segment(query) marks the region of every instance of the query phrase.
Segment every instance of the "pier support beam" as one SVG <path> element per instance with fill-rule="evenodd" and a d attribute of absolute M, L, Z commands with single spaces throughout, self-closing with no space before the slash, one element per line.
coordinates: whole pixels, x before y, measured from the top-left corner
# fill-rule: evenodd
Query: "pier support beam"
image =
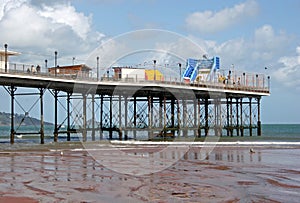
<path fill-rule="evenodd" d="M 215 116 L 214 114 L 215 119 L 214 126 L 215 135 L 221 137 L 222 135 L 222 117 L 221 112 L 222 114 L 221 107 L 221 99 L 217 98 L 215 98 L 214 101 L 214 112 Z"/>
<path fill-rule="evenodd" d="M 44 89 L 42 88 L 38 89 L 40 90 L 40 143 L 43 144 L 44 144 L 44 114 L 43 101 Z"/>
<path fill-rule="evenodd" d="M 87 140 L 87 127 L 86 129 L 87 125 L 86 125 L 87 123 L 87 113 L 86 109 L 87 105 L 86 106 L 87 102 L 86 104 L 87 99 L 87 95 L 85 94 L 82 95 L 83 99 L 83 121 L 82 132 L 83 142 L 86 142 Z"/>
<path fill-rule="evenodd" d="M 99 126 L 100 130 L 99 134 L 100 132 L 100 140 L 104 139 L 103 138 L 103 102 L 104 104 L 103 99 L 103 94 L 101 94 L 100 99 L 100 128 Z"/>
<path fill-rule="evenodd" d="M 226 101 L 226 112 L 227 116 L 226 114 L 227 129 L 226 128 L 227 136 L 231 135 L 230 134 L 230 128 L 229 130 L 230 124 L 230 118 L 229 103 L 229 99 L 227 96 Z"/>
<path fill-rule="evenodd" d="M 197 110 L 198 106 L 198 103 L 196 99 L 195 98 L 193 102 L 194 112 L 194 127 L 193 125 L 194 129 L 194 136 L 197 137 L 198 137 L 198 115 L 197 116 L 198 110 L 197 112 L 198 108 Z"/>
<path fill-rule="evenodd" d="M 209 130 L 209 119 L 208 104 L 209 106 L 208 98 L 205 98 L 205 102 L 204 106 L 205 112 L 205 136 L 208 136 Z"/>
<path fill-rule="evenodd" d="M 10 138 L 10 143 L 13 144 L 14 144 L 15 131 L 14 128 L 14 106 L 15 92 L 17 88 L 16 89 L 13 85 L 8 88 L 11 98 L 11 123 Z"/>
<path fill-rule="evenodd" d="M 232 138 L 233 134 L 233 116 L 234 118 L 233 113 L 233 100 L 231 96 L 230 101 L 230 135 Z"/>
<path fill-rule="evenodd" d="M 188 126 L 187 121 L 187 101 L 184 99 L 182 100 L 183 104 L 183 111 L 182 109 L 183 113 L 183 127 L 182 132 L 184 137 L 187 137 L 187 130 Z"/>
<path fill-rule="evenodd" d="M 58 91 L 56 90 L 54 90 L 54 142 L 57 142 L 58 140 Z"/>
<path fill-rule="evenodd" d="M 159 97 L 159 110 L 158 115 L 159 113 L 159 120 L 158 118 L 159 122 L 158 126 L 160 129 L 163 128 L 163 97 Z"/>
<path fill-rule="evenodd" d="M 128 133 L 127 129 L 128 125 L 128 98 L 129 97 L 125 96 L 124 101 L 124 106 L 125 110 L 124 115 L 124 121 L 125 125 L 124 134 L 124 139 L 127 140 L 128 140 Z"/>
<path fill-rule="evenodd" d="M 198 113 L 197 117 L 198 121 L 198 132 L 197 137 L 199 137 L 200 139 L 201 135 L 201 103 L 200 99 L 196 99 L 198 100 L 197 104 L 198 108 Z"/>
<path fill-rule="evenodd" d="M 166 98 L 164 95 L 163 100 L 163 128 L 164 138 L 166 138 L 167 130 L 166 132 L 167 124 L 167 113 L 166 102 Z"/>
<path fill-rule="evenodd" d="M 174 131 L 175 127 L 175 106 L 174 108 L 175 104 L 175 100 L 173 99 L 171 99 L 171 123 L 173 130 L 171 131 L 173 136 L 175 135 L 175 129 Z"/>
<path fill-rule="evenodd" d="M 70 116 L 71 118 L 70 111 L 70 99 L 71 93 L 67 93 L 67 141 L 70 141 L 71 140 L 70 133 L 70 129 L 71 131 L 70 126 Z"/>
<path fill-rule="evenodd" d="M 148 98 L 148 139 L 152 139 L 153 137 L 152 123 L 153 121 L 153 101 L 152 96 L 149 95 Z"/>
<path fill-rule="evenodd" d="M 260 136 L 261 136 L 261 123 L 260 108 L 260 98 L 257 98 L 257 109 L 258 113 L 257 111 L 258 115 L 257 128 L 257 135 Z"/>
<path fill-rule="evenodd" d="M 239 123 L 239 98 L 236 98 L 236 132 L 238 137 L 239 135 L 239 126 L 240 128 Z"/>
<path fill-rule="evenodd" d="M 137 119 L 137 103 L 135 95 L 133 101 L 134 102 L 133 105 L 133 115 L 134 113 L 133 117 L 134 115 L 133 120 L 134 129 L 133 132 L 134 140 L 136 140 L 136 135 L 137 121 L 136 123 Z"/>
<path fill-rule="evenodd" d="M 122 140 L 123 139 L 122 136 L 123 138 L 122 133 L 122 97 L 123 96 L 119 95 L 119 104 L 118 102 L 119 106 L 119 115 L 118 117 L 119 121 L 118 125 L 119 123 L 119 128 L 118 126 L 119 130 L 118 132 L 119 136 L 119 140 Z"/>
<path fill-rule="evenodd" d="M 244 132 L 243 117 L 243 98 L 240 98 L 240 132 L 241 136 L 244 136 Z"/>
<path fill-rule="evenodd" d="M 249 101 L 249 135 L 252 136 L 252 99 L 250 96 Z"/>
<path fill-rule="evenodd" d="M 180 135 L 181 129 L 181 115 L 180 106 L 180 102 L 177 98 L 176 102 L 177 104 L 177 115 L 178 129 L 178 134 L 177 132 L 178 136 L 178 138 L 181 134 Z"/>
<path fill-rule="evenodd" d="M 95 141 L 95 96 L 96 95 L 92 94 L 91 102 L 92 108 L 92 134 L 91 132 L 92 141 Z"/>
<path fill-rule="evenodd" d="M 109 102 L 110 105 L 109 110 L 110 110 L 109 117 L 109 139 L 112 139 L 113 135 L 113 129 L 112 131 L 113 123 L 113 97 L 111 94 Z"/>

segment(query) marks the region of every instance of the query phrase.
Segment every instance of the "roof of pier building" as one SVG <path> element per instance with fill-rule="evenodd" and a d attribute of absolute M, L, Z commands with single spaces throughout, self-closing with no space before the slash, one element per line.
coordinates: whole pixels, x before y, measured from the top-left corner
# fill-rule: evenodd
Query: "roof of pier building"
<path fill-rule="evenodd" d="M 84 73 L 88 73 L 93 69 L 88 66 L 84 64 L 76 64 L 78 65 L 61 66 L 54 67 L 48 68 L 48 72 L 54 74 L 56 70 L 57 75 L 58 74 L 63 74 L 61 75 L 68 74 L 76 74 L 80 72 Z"/>

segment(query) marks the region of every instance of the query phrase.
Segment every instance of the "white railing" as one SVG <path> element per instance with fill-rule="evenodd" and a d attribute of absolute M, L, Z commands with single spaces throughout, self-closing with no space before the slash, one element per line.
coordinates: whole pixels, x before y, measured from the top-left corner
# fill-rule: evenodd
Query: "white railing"
<path fill-rule="evenodd" d="M 68 70 L 68 71 L 61 69 L 55 75 L 55 71 L 50 72 L 45 68 L 41 68 L 41 70 L 36 70 L 32 71 L 31 65 L 21 64 L 14 64 L 10 63 L 6 72 L 4 69 L 0 69 L 0 72 L 3 73 L 25 75 L 31 75 L 50 78 L 62 78 L 64 79 L 96 81 L 134 83 L 147 83 L 166 84 L 180 86 L 191 86 L 209 88 L 224 89 L 237 90 L 270 93 L 270 77 L 266 77 L 264 74 L 246 73 L 231 72 L 229 76 L 225 76 L 225 71 L 219 72 L 217 77 L 212 81 L 195 81 L 191 83 L 189 82 L 182 82 L 178 77 L 166 76 L 160 80 L 146 80 L 137 75 L 129 75 L 125 78 L 116 78 L 112 76 L 105 75 L 97 78 L 96 74 L 92 72 L 86 72 L 80 71 L 72 73 Z"/>

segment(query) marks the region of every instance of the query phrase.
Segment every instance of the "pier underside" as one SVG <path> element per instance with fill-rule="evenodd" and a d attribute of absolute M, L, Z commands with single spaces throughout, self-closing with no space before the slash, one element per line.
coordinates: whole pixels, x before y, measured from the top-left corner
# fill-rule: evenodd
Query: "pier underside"
<path fill-rule="evenodd" d="M 118 139 L 123 140 L 130 139 L 143 140 L 187 138 L 209 136 L 261 136 L 260 106 L 261 96 L 257 95 L 253 95 L 230 93 L 220 93 L 204 91 L 187 91 L 183 90 L 171 91 L 163 88 L 151 87 L 142 88 L 136 91 L 132 94 L 129 89 L 123 87 L 121 91 L 117 91 L 113 92 L 108 89 L 102 91 L 102 89 L 92 88 L 87 89 L 83 88 L 76 92 L 38 87 L 26 88 L 26 93 L 17 90 L 25 88 L 12 86 L 3 86 L 9 95 L 11 102 L 11 125 L 10 142 L 14 143 L 15 135 L 30 134 L 36 134 L 40 135 L 40 142 L 44 144 L 44 95 L 46 91 L 52 95 L 54 106 L 54 117 L 53 138 L 55 142 L 58 141 L 59 134 L 66 134 L 68 142 L 72 136 L 81 137 L 82 141 L 108 139 Z M 22 132 L 17 128 L 23 123 L 15 123 L 14 119 L 15 109 L 15 105 L 23 105 L 18 101 L 18 97 L 23 97 L 30 96 L 37 97 L 33 105 L 38 106 L 40 113 L 40 125 L 37 131 L 33 132 Z M 65 115 L 65 119 L 58 121 L 58 115 Z M 29 115 L 29 111 L 24 110 L 24 116 Z M 61 126 L 67 126 L 63 130 Z"/>

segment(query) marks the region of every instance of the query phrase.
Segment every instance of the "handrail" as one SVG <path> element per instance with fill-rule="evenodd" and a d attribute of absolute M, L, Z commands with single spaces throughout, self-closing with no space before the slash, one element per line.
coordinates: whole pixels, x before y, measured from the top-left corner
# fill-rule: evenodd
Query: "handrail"
<path fill-rule="evenodd" d="M 132 77 L 120 78 L 122 79 L 106 76 L 100 77 L 98 81 L 92 72 L 85 72 L 79 71 L 74 74 L 70 74 L 70 71 L 66 72 L 61 69 L 58 75 L 50 72 L 46 72 L 45 70 L 37 71 L 32 72 L 27 70 L 32 66 L 28 65 L 22 65 L 10 64 L 8 71 L 6 72 L 2 69 L 0 69 L 0 73 L 4 73 L 8 74 L 33 76 L 47 78 L 57 78 L 69 80 L 73 80 L 103 82 L 108 82 L 135 83 L 164 84 L 178 86 L 196 87 L 200 87 L 214 89 L 223 89 L 235 91 L 244 91 L 264 93 L 270 93 L 270 79 L 271 78 L 267 77 L 267 82 L 264 74 L 258 74 L 244 73 L 240 76 L 234 75 L 235 80 L 231 79 L 227 79 L 227 81 L 198 81 L 193 83 L 181 82 L 178 78 L 174 77 L 165 78 L 162 80 L 146 80 L 133 75 Z M 238 77 L 238 82 L 233 82 L 237 80 Z"/>

